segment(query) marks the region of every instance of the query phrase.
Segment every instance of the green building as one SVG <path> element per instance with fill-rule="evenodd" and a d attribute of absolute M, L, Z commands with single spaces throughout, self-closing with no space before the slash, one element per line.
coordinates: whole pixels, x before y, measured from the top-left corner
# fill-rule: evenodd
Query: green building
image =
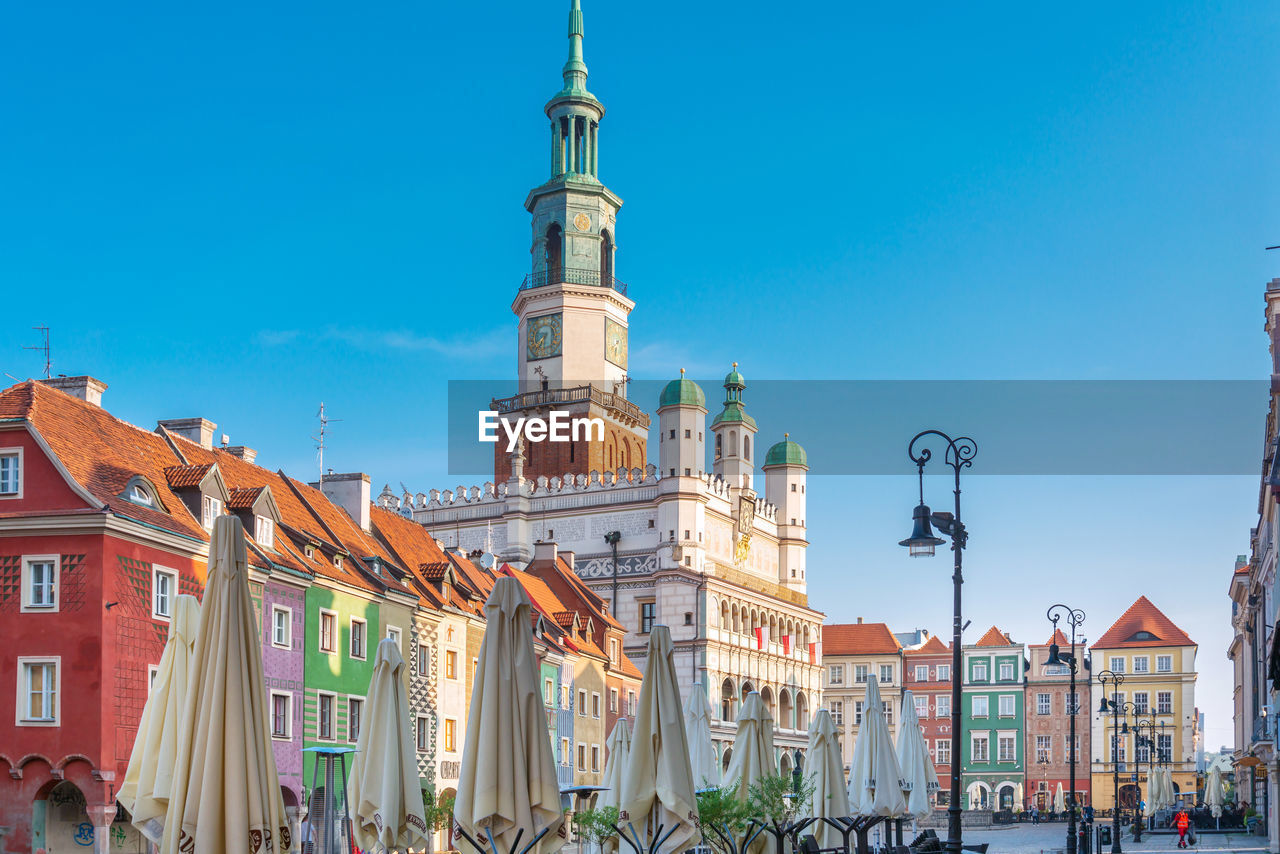
<path fill-rule="evenodd" d="M 961 749 L 963 797 L 962 808 L 978 810 L 1010 810 L 1024 806 L 1026 772 L 1024 691 L 1025 647 L 993 625 L 976 644 L 963 646 L 964 667 L 962 695 L 963 731 Z"/>

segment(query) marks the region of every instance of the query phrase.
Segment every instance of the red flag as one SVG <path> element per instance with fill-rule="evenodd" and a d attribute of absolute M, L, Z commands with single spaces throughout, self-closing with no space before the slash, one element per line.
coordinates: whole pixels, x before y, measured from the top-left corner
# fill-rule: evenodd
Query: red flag
<path fill-rule="evenodd" d="M 764 650 L 769 642 L 769 630 L 767 626 L 760 626 L 755 629 L 755 634 L 757 642 L 757 646 L 758 650 Z"/>
<path fill-rule="evenodd" d="M 789 635 L 784 635 L 782 638 L 782 642 L 784 653 L 784 655 L 790 655 L 792 651 L 793 636 Z"/>

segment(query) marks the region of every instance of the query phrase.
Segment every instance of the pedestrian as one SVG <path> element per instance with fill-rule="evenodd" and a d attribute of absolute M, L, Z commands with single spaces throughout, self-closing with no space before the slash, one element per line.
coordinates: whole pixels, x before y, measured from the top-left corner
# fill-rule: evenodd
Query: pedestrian
<path fill-rule="evenodd" d="M 1032 805 L 1032 817 L 1033 825 L 1038 825 L 1040 817 L 1038 805 Z"/>
<path fill-rule="evenodd" d="M 1171 823 L 1177 829 L 1178 835 L 1178 848 L 1182 849 L 1187 847 L 1187 836 L 1190 826 L 1190 820 L 1185 810 L 1180 808 Z"/>

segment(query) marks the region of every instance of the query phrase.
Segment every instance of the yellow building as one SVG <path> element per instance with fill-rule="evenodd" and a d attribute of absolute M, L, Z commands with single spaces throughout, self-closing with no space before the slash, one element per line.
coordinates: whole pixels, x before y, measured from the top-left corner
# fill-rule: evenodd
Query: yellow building
<path fill-rule="evenodd" d="M 1114 806 L 1113 750 L 1118 750 L 1120 775 L 1118 791 L 1121 808 L 1133 809 L 1139 797 L 1146 798 L 1148 766 L 1147 750 L 1136 745 L 1136 721 L 1153 721 L 1158 747 L 1171 764 L 1175 791 L 1184 794 L 1184 803 L 1194 804 L 1196 789 L 1196 756 L 1198 731 L 1195 695 L 1197 644 L 1144 596 L 1139 598 L 1092 647 L 1092 772 L 1092 803 L 1101 811 Z M 1107 669 L 1123 677 L 1116 691 L 1120 699 L 1132 704 L 1120 718 L 1118 742 L 1113 745 L 1117 721 L 1110 712 L 1102 713 L 1098 708 L 1102 690 L 1096 676 Z"/>

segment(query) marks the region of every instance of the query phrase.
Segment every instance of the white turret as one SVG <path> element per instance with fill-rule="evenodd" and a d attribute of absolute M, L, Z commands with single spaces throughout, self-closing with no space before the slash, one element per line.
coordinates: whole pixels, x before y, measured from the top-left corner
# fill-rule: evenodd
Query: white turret
<path fill-rule="evenodd" d="M 713 472 L 733 487 L 752 488 L 754 465 L 755 439 L 757 428 L 755 420 L 745 412 L 742 400 L 745 381 L 734 362 L 732 371 L 725 378 L 724 385 L 726 396 L 723 409 L 712 422 L 711 429 L 715 436 Z"/>
<path fill-rule="evenodd" d="M 766 455 L 763 467 L 766 479 L 766 499 L 777 508 L 777 525 L 779 546 L 778 579 L 780 584 L 801 591 L 805 589 L 806 507 L 807 454 L 799 444 L 789 439 L 789 434 L 784 434 L 784 440 L 772 446 Z"/>

